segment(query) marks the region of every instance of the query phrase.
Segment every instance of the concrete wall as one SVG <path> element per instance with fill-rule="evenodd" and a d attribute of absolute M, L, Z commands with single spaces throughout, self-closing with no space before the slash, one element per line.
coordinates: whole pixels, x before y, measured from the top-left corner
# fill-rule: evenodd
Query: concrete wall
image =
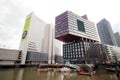
<path fill-rule="evenodd" d="M 14 50 L 6 49 L 1 49 L 0 47 L 0 65 L 4 64 L 8 65 L 9 64 L 14 64 L 15 61 L 18 60 L 19 52 L 18 50 Z"/>

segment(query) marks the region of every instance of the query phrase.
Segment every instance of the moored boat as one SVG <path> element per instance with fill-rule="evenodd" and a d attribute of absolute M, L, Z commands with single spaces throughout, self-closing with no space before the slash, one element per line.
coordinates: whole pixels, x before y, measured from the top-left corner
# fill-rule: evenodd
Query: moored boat
<path fill-rule="evenodd" d="M 97 72 L 93 69 L 94 67 L 90 65 L 82 65 L 80 69 L 77 69 L 77 73 L 80 75 L 87 75 L 91 76 L 95 74 Z"/>
<path fill-rule="evenodd" d="M 70 68 L 64 67 L 59 70 L 61 72 L 70 72 L 71 71 Z"/>
<path fill-rule="evenodd" d="M 91 76 L 95 74 L 95 71 L 89 72 L 88 72 L 77 70 L 78 75 L 87 75 Z"/>

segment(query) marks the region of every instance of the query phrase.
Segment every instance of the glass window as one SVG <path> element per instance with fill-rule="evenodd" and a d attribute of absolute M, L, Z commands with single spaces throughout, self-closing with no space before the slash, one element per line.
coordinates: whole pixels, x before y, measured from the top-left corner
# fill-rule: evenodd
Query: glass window
<path fill-rule="evenodd" d="M 78 55 L 76 55 L 76 58 L 78 58 Z"/>
<path fill-rule="evenodd" d="M 81 55 L 78 56 L 81 57 Z"/>

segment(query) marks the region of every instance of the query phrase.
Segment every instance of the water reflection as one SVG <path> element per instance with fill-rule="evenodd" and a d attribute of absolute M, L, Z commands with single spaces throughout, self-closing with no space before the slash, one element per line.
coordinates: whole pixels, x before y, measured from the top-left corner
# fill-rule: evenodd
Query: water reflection
<path fill-rule="evenodd" d="M 81 75 L 77 75 L 77 73 L 63 73 L 50 71 L 46 72 L 43 71 L 39 72 L 33 70 L 35 69 L 31 68 L 27 68 L 21 69 L 18 68 L 14 69 L 0 69 L 0 80 L 120 80 L 120 78 L 118 78 L 116 74 L 112 73 L 108 73 L 104 72 L 99 73 L 99 72 L 94 75 L 90 77 L 90 76 Z"/>
<path fill-rule="evenodd" d="M 17 76 L 16 80 L 23 80 L 23 77 L 24 69 L 20 69 L 18 72 L 18 76 Z"/>
<path fill-rule="evenodd" d="M 118 78 L 116 74 L 111 74 L 109 75 L 110 79 L 114 80 L 118 80 L 119 77 L 119 80 L 120 80 L 119 76 Z"/>

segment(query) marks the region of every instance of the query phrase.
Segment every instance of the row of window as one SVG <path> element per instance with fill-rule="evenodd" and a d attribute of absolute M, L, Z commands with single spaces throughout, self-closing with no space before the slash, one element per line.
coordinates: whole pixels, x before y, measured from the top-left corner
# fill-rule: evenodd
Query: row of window
<path fill-rule="evenodd" d="M 83 46 L 78 46 L 80 45 L 76 46 L 72 46 L 64 47 L 63 51 L 64 50 L 73 49 L 74 50 L 79 49 L 83 49 Z"/>
<path fill-rule="evenodd" d="M 67 52 L 63 52 L 63 55 L 80 55 L 84 54 L 83 50 L 82 52 L 72 52 L 74 53 L 70 52 L 68 54 Z"/>
<path fill-rule="evenodd" d="M 85 56 L 83 55 L 63 55 L 63 58 L 72 58 L 70 59 L 75 58 L 80 58 Z"/>
<path fill-rule="evenodd" d="M 83 46 L 83 42 L 74 42 L 72 43 L 64 44 L 63 47 L 63 57 L 67 59 L 68 58 L 77 58 L 84 57 L 84 51 Z"/>

